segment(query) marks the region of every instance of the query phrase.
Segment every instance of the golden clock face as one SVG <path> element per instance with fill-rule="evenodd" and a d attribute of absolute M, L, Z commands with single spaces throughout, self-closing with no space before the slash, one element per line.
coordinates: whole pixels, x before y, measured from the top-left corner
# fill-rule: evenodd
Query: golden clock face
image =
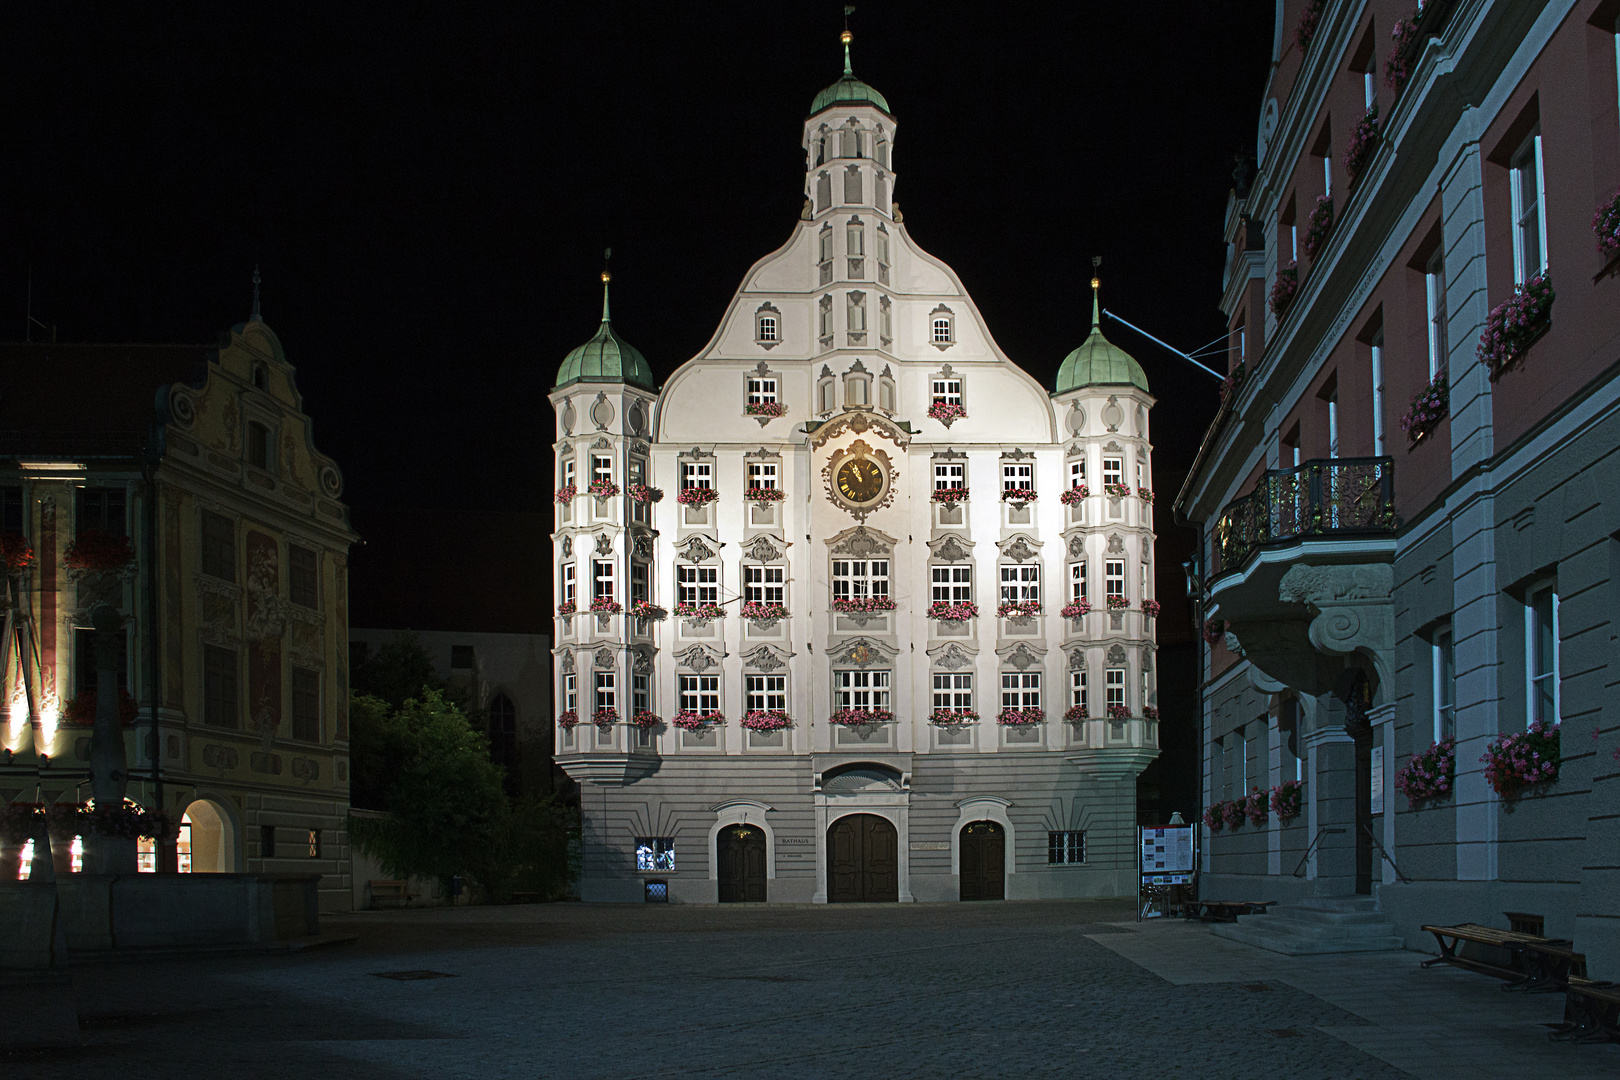
<path fill-rule="evenodd" d="M 877 462 L 863 458 L 854 458 L 839 466 L 836 477 L 838 491 L 852 503 L 867 503 L 876 500 L 882 492 L 884 478 L 882 468 Z"/>

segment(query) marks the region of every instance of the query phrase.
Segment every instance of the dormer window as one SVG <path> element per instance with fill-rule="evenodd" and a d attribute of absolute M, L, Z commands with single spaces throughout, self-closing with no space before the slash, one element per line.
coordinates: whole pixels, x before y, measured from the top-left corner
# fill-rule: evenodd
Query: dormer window
<path fill-rule="evenodd" d="M 767 303 L 760 306 L 755 315 L 756 327 L 755 342 L 768 350 L 780 342 L 782 338 L 781 312 L 772 305 Z"/>
<path fill-rule="evenodd" d="M 944 350 L 954 343 L 954 313 L 947 307 L 941 305 L 930 313 L 930 322 L 929 341 L 937 348 Z"/>
<path fill-rule="evenodd" d="M 762 342 L 775 342 L 779 340 L 778 324 L 776 316 L 770 315 L 761 315 L 758 320 L 757 327 L 757 339 Z"/>
<path fill-rule="evenodd" d="M 269 430 L 267 426 L 256 421 L 250 421 L 247 426 L 247 457 L 249 465 L 262 470 L 269 471 L 271 466 L 271 446 Z"/>

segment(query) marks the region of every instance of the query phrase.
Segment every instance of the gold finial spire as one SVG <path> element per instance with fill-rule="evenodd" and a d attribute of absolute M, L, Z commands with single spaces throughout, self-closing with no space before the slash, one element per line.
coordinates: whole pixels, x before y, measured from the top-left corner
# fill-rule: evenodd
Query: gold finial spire
<path fill-rule="evenodd" d="M 849 16 L 855 11 L 855 6 L 847 3 L 844 7 L 845 27 L 840 36 L 841 41 L 844 47 L 844 75 L 852 78 L 852 69 L 850 53 L 850 44 L 853 36 L 848 27 Z"/>
<path fill-rule="evenodd" d="M 604 324 L 610 322 L 609 299 L 609 283 L 611 279 L 611 274 L 607 267 L 607 263 L 611 256 L 611 248 L 604 250 L 604 268 L 601 272 L 600 277 L 603 284 L 603 307 L 602 320 Z"/>
<path fill-rule="evenodd" d="M 1094 272 L 1090 282 L 1093 292 L 1093 301 L 1092 324 L 1093 328 L 1100 327 L 1100 278 L 1098 274 L 1102 260 L 1102 256 L 1093 256 L 1092 263 Z"/>

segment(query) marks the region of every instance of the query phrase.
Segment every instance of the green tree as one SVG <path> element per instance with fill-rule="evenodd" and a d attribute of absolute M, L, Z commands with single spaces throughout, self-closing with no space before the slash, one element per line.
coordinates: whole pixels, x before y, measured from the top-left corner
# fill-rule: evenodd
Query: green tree
<path fill-rule="evenodd" d="M 446 684 L 437 673 L 431 655 L 414 632 L 408 630 L 397 633 L 374 653 L 366 643 L 360 643 L 352 660 L 351 685 L 353 693 L 379 698 L 397 710 L 408 700 L 422 697 L 425 690 L 446 690 Z"/>

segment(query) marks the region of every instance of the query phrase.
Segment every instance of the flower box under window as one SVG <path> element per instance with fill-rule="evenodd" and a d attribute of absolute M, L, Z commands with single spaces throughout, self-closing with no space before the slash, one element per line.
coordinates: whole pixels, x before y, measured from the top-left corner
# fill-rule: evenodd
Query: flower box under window
<path fill-rule="evenodd" d="M 1331 196 L 1318 196 L 1310 215 L 1303 243 L 1306 256 L 1313 260 L 1325 244 L 1332 230 L 1334 221 L 1334 202 Z"/>
<path fill-rule="evenodd" d="M 774 621 L 788 618 L 788 613 L 783 605 L 779 603 L 769 603 L 758 601 L 750 601 L 743 604 L 739 613 L 742 618 L 757 621 Z"/>
<path fill-rule="evenodd" d="M 997 723 L 1004 726 L 1020 727 L 1041 724 L 1044 720 L 1044 710 L 1039 707 L 1003 707 L 997 714 Z"/>
<path fill-rule="evenodd" d="M 787 410 L 783 403 L 774 401 L 763 401 L 745 404 L 745 414 L 751 416 L 774 418 L 783 416 Z"/>
<path fill-rule="evenodd" d="M 1065 713 L 1064 718 L 1066 722 L 1073 723 L 1081 722 L 1089 719 L 1089 711 L 1087 706 L 1082 704 L 1078 704 L 1070 707 Z"/>
<path fill-rule="evenodd" d="M 892 611 L 896 609 L 895 601 L 887 596 L 866 596 L 868 597 L 837 598 L 832 601 L 832 610 L 837 613 L 850 614 L 860 614 Z"/>
<path fill-rule="evenodd" d="M 1149 616 L 1157 616 L 1160 612 L 1161 606 L 1158 601 L 1151 599 L 1146 599 L 1141 602 L 1141 608 L 1144 613 Z"/>
<path fill-rule="evenodd" d="M 1271 809 L 1282 823 L 1286 824 L 1299 816 L 1302 811 L 1303 782 L 1296 780 L 1287 780 L 1272 788 L 1270 802 Z"/>
<path fill-rule="evenodd" d="M 1082 618 L 1092 609 L 1088 599 L 1082 598 L 1064 606 L 1060 611 L 1060 615 L 1065 618 Z"/>
<path fill-rule="evenodd" d="M 829 723 L 849 727 L 860 727 L 873 724 L 893 722 L 894 718 L 893 711 L 882 708 L 844 708 L 836 711 L 828 717 Z"/>
<path fill-rule="evenodd" d="M 778 502 L 785 499 L 785 491 L 778 488 L 756 487 L 750 487 L 744 490 L 743 496 L 746 501 L 755 502 Z"/>
<path fill-rule="evenodd" d="M 1349 182 L 1353 185 L 1376 151 L 1381 137 L 1377 106 L 1374 104 L 1352 130 L 1345 153 L 1344 164 L 1349 177 Z"/>
<path fill-rule="evenodd" d="M 718 497 L 718 491 L 712 488 L 696 487 L 688 487 L 681 490 L 677 496 L 677 502 L 684 506 L 700 507 L 716 501 Z"/>
<path fill-rule="evenodd" d="M 696 710 L 690 709 L 681 709 L 672 717 L 671 722 L 675 727 L 692 732 L 702 732 L 710 727 L 720 725 L 725 722 L 725 718 L 719 713 L 700 713 Z"/>
<path fill-rule="evenodd" d="M 977 616 L 978 612 L 976 604 L 970 601 L 934 601 L 929 605 L 928 612 L 929 618 L 952 622 L 961 622 Z"/>
<path fill-rule="evenodd" d="M 1002 501 L 1015 502 L 1029 502 L 1036 501 L 1038 495 L 1033 489 L 1010 487 L 1003 489 L 1001 495 Z"/>
<path fill-rule="evenodd" d="M 1126 610 L 1132 605 L 1126 596 L 1111 595 L 1107 597 L 1107 607 L 1113 611 Z"/>
<path fill-rule="evenodd" d="M 633 726 L 644 729 L 650 729 L 663 723 L 661 718 L 650 711 L 642 710 L 635 713 L 630 722 Z"/>
<path fill-rule="evenodd" d="M 625 494 L 633 501 L 645 503 L 651 503 L 657 500 L 659 494 L 656 490 L 646 485 L 634 483 L 626 486 Z"/>
<path fill-rule="evenodd" d="M 592 601 L 590 610 L 594 613 L 601 614 L 608 614 L 619 613 L 622 609 L 622 604 L 610 597 L 596 597 Z"/>
<path fill-rule="evenodd" d="M 1515 289 L 1514 294 L 1490 312 L 1477 349 L 1478 358 L 1489 368 L 1491 381 L 1495 381 L 1511 366 L 1520 360 L 1528 350 L 1549 328 L 1551 307 L 1556 297 L 1548 273 L 1540 272 Z"/>
<path fill-rule="evenodd" d="M 706 621 L 723 617 L 725 613 L 723 608 L 714 603 L 696 603 L 684 602 L 675 604 L 673 611 L 674 617 L 702 621 Z"/>
<path fill-rule="evenodd" d="M 577 712 L 573 710 L 568 710 L 557 715 L 556 722 L 557 726 L 565 730 L 570 730 L 577 726 L 579 722 L 579 718 Z"/>
<path fill-rule="evenodd" d="M 776 732 L 791 727 L 793 722 L 784 710 L 749 710 L 740 720 L 741 726 L 749 730 L 762 733 Z"/>
<path fill-rule="evenodd" d="M 576 485 L 565 485 L 557 489 L 554 493 L 554 501 L 560 504 L 565 504 L 571 502 L 578 494 Z"/>
<path fill-rule="evenodd" d="M 1004 601 L 999 604 L 997 610 L 998 617 L 1013 618 L 1019 618 L 1037 616 L 1041 613 L 1041 603 L 1037 600 L 1021 600 L 1019 601 Z"/>
<path fill-rule="evenodd" d="M 964 488 L 934 488 L 931 495 L 932 501 L 947 504 L 968 500 L 969 490 Z"/>
<path fill-rule="evenodd" d="M 941 707 L 936 707 L 931 712 L 929 722 L 935 725 L 945 727 L 954 727 L 977 723 L 979 719 L 978 713 L 968 709 L 956 709 Z"/>
<path fill-rule="evenodd" d="M 1428 385 L 1413 398 L 1411 405 L 1400 421 L 1401 428 L 1408 434 L 1410 445 L 1415 447 L 1436 430 L 1441 422 L 1449 413 L 1448 373 L 1443 368 Z"/>
<path fill-rule="evenodd" d="M 665 618 L 667 613 L 665 609 L 646 600 L 633 602 L 629 609 L 629 614 L 637 619 L 658 620 Z"/>
<path fill-rule="evenodd" d="M 1123 498 L 1128 497 L 1132 494 L 1132 490 L 1130 486 L 1122 483 L 1104 483 L 1103 488 L 1104 495 L 1114 498 Z"/>
<path fill-rule="evenodd" d="M 620 494 L 620 488 L 613 481 L 599 480 L 591 483 L 587 490 L 590 495 L 599 499 L 614 498 Z"/>
<path fill-rule="evenodd" d="M 1516 799 L 1533 786 L 1554 781 L 1558 778 L 1561 761 L 1561 734 L 1559 724 L 1547 724 L 1538 718 L 1527 731 L 1504 734 L 1488 746 L 1480 761 L 1485 764 L 1485 777 L 1497 794 L 1508 801 Z"/>
<path fill-rule="evenodd" d="M 1086 484 L 1078 484 L 1060 494 L 1060 504 L 1068 506 L 1076 505 L 1089 496 L 1089 490 Z"/>
<path fill-rule="evenodd" d="M 1613 197 L 1605 204 L 1597 208 L 1592 224 L 1600 254 L 1608 260 L 1620 259 L 1620 189 L 1617 189 Z"/>
<path fill-rule="evenodd" d="M 1269 295 L 1270 309 L 1274 317 L 1281 319 L 1288 308 L 1298 289 L 1298 272 L 1297 263 L 1291 262 L 1287 267 L 1279 269 Z"/>
<path fill-rule="evenodd" d="M 942 401 L 936 401 L 931 404 L 926 414 L 929 418 L 937 420 L 947 425 L 957 419 L 964 418 L 967 414 L 964 406 L 960 404 Z"/>

